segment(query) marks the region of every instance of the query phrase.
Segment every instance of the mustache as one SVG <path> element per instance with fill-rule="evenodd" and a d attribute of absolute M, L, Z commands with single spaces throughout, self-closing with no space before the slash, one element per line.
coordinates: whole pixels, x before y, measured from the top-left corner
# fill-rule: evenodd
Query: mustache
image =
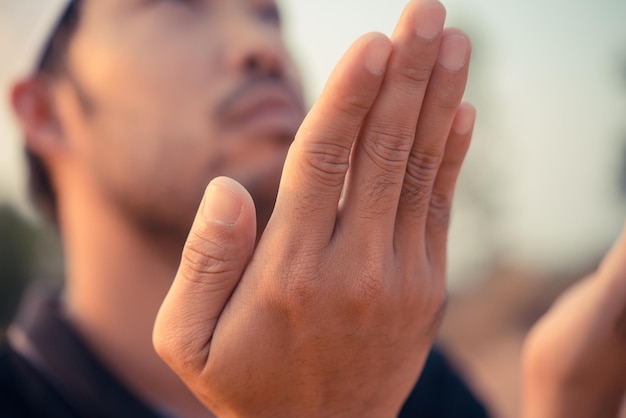
<path fill-rule="evenodd" d="M 280 89 L 284 93 L 289 96 L 295 106 L 304 110 L 304 105 L 301 96 L 297 91 L 297 89 L 282 77 L 274 75 L 258 75 L 249 77 L 221 100 L 216 107 L 215 112 L 216 117 L 220 118 L 228 114 L 233 107 L 242 99 L 259 87 L 271 87 Z"/>

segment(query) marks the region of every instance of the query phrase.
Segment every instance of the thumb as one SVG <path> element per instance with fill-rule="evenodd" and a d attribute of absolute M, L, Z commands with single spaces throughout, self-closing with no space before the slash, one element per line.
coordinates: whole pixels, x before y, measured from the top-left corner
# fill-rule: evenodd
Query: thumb
<path fill-rule="evenodd" d="M 235 181 L 224 176 L 215 179 L 208 185 L 183 250 L 180 267 L 157 316 L 153 332 L 153 344 L 158 354 L 178 373 L 194 372 L 202 368 L 206 362 L 213 333 L 220 315 L 238 284 L 254 248 L 256 232 L 256 215 L 253 201 L 245 188 Z"/>

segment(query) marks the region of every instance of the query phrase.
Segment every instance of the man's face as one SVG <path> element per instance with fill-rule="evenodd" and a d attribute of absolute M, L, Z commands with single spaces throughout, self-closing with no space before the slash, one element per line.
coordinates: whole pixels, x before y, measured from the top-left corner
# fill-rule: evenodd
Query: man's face
<path fill-rule="evenodd" d="M 79 26 L 68 51 L 68 74 L 76 94 L 60 112 L 61 123 L 72 146 L 72 157 L 114 206 L 137 222 L 156 231 L 181 233 L 189 227 L 205 186 L 214 176 L 223 175 L 233 177 L 247 187 L 262 211 L 273 204 L 285 154 L 305 113 L 299 80 L 283 44 L 277 7 L 274 0 L 85 0 Z"/>

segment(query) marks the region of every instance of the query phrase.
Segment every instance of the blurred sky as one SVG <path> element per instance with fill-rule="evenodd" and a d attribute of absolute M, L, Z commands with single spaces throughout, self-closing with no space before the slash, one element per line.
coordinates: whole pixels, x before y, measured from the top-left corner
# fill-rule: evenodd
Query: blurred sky
<path fill-rule="evenodd" d="M 616 189 L 616 177 L 626 136 L 626 0 L 444 0 L 450 23 L 464 28 L 474 39 L 474 63 L 468 97 L 478 108 L 479 120 L 468 163 L 462 175 L 451 240 L 452 277 L 466 277 L 497 258 L 530 265 L 549 270 L 575 269 L 596 255 L 619 233 L 624 210 Z M 406 0 L 282 0 L 287 38 L 301 69 L 311 102 L 317 97 L 331 69 L 352 41 L 367 31 L 380 31 L 390 34 Z M 17 165 L 18 146 L 4 132 L 8 122 L 0 115 L 0 176 L 0 199 L 17 199 L 22 182 Z"/>
<path fill-rule="evenodd" d="M 466 277 L 496 257 L 503 261 L 525 264 L 552 272 L 581 268 L 594 259 L 618 234 L 622 225 L 623 205 L 617 191 L 616 177 L 626 136 L 626 0 L 442 0 L 448 10 L 448 23 L 464 28 L 474 40 L 474 64 L 467 98 L 478 106 L 478 123 L 467 166 L 462 175 L 451 235 L 452 280 Z M 312 101 L 318 95 L 332 67 L 352 41 L 366 31 L 380 31 L 390 34 L 406 1 L 396 0 L 373 1 L 339 0 L 298 1 L 284 0 L 288 36 L 299 59 Z"/>

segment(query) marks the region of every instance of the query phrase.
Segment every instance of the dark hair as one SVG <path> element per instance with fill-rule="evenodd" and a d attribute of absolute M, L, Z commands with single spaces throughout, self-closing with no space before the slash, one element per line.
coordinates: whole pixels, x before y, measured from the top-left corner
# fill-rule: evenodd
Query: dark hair
<path fill-rule="evenodd" d="M 54 76 L 62 74 L 65 68 L 64 63 L 69 43 L 78 25 L 80 14 L 80 0 L 73 0 L 69 4 L 45 49 L 37 70 L 39 74 Z M 47 169 L 40 157 L 26 147 L 25 151 L 29 170 L 29 190 L 30 196 L 35 205 L 53 222 L 57 223 L 57 198 Z"/>

